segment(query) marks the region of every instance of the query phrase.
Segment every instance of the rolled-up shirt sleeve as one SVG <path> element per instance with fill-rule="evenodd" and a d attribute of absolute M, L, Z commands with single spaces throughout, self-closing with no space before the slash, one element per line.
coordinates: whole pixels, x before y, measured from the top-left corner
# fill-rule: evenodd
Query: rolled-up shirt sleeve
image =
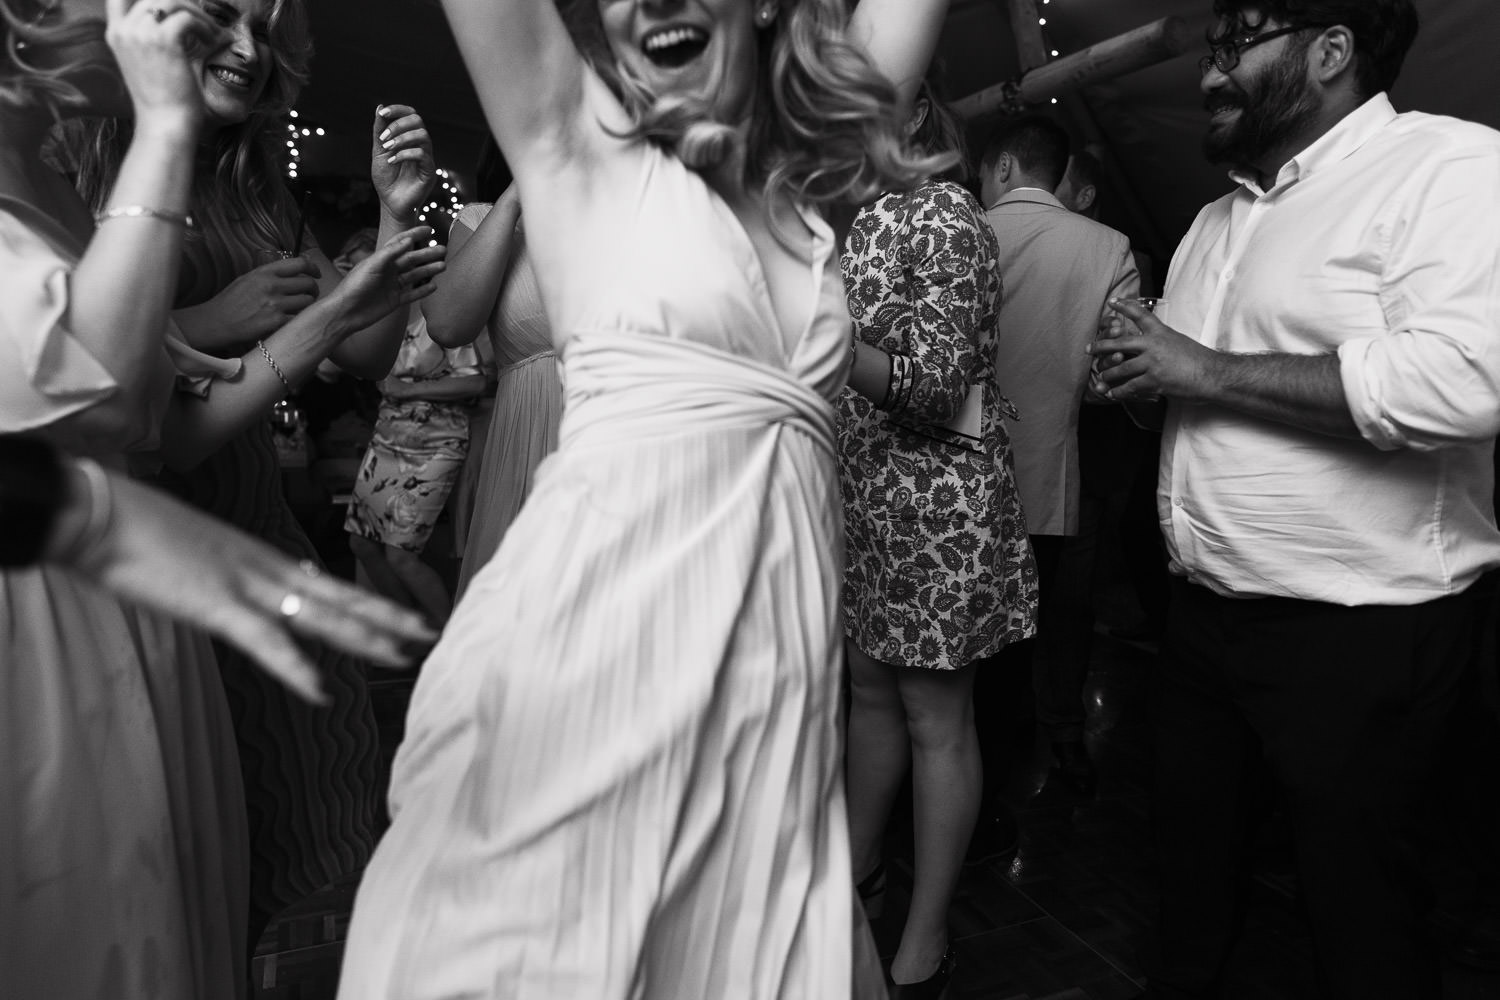
<path fill-rule="evenodd" d="M 83 410 L 116 392 L 119 388 L 110 372 L 74 337 L 66 325 L 72 266 L 13 217 L 0 212 L 0 432 L 10 433 L 37 429 Z"/>
<path fill-rule="evenodd" d="M 1500 146 L 1492 141 L 1444 153 L 1417 197 L 1389 221 L 1388 250 L 1381 280 L 1381 301 L 1389 333 L 1346 341 L 1339 349 L 1341 380 L 1351 413 L 1364 439 L 1382 450 L 1409 449 L 1427 451 L 1494 438 L 1500 429 Z"/>

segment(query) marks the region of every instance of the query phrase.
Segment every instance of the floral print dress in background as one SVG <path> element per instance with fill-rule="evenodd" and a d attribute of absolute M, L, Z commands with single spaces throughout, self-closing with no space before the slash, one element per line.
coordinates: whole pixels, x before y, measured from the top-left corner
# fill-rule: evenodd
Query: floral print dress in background
<path fill-rule="evenodd" d="M 422 553 L 463 467 L 469 448 L 469 402 L 384 398 L 379 409 L 373 436 L 360 467 L 344 527 L 346 532 L 415 553 Z M 477 349 L 472 344 L 446 350 L 431 339 L 419 308 L 412 306 L 409 323 L 390 376 L 415 383 L 482 373 Z"/>
<path fill-rule="evenodd" d="M 931 182 L 913 192 L 888 194 L 859 213 L 847 240 L 841 263 L 856 337 L 892 356 L 892 389 L 880 408 L 848 388 L 839 400 L 838 446 L 847 546 L 843 603 L 846 635 L 864 652 L 883 663 L 935 669 L 957 669 L 1034 633 L 1037 581 L 1012 463 L 994 365 L 1001 283 L 995 237 L 974 197 L 955 183 Z M 979 386 L 979 435 L 970 438 L 948 429 L 968 398 L 971 386 Z"/>

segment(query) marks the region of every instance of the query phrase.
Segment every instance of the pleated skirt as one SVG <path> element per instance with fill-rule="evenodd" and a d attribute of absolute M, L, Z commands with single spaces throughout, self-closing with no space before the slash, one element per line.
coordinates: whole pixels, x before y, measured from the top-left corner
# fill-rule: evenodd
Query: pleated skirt
<path fill-rule="evenodd" d="M 461 597 L 476 574 L 490 561 L 531 490 L 538 465 L 556 449 L 562 410 L 562 395 L 554 351 L 545 351 L 501 371 L 489 426 L 482 440 L 471 445 L 470 462 L 479 461 L 470 516 L 456 593 Z"/>
<path fill-rule="evenodd" d="M 357 898 L 339 992 L 343 1000 L 706 998 L 845 998 L 853 994 L 855 948 L 873 969 L 867 936 L 856 929 L 841 779 L 837 598 L 840 550 L 836 485 L 831 457 L 793 429 L 772 425 L 632 442 L 568 443 L 538 470 L 536 489 L 490 564 L 474 578 L 417 685 L 392 785 L 393 824 L 377 851 Z M 876 977 L 867 995 L 884 994 Z"/>
<path fill-rule="evenodd" d="M 244 808 L 231 725 L 208 640 L 201 633 L 129 607 L 58 569 L 0 572 L 0 933 L 0 995 L 19 1000 L 196 1000 L 242 996 L 247 982 L 244 943 L 248 855 Z"/>

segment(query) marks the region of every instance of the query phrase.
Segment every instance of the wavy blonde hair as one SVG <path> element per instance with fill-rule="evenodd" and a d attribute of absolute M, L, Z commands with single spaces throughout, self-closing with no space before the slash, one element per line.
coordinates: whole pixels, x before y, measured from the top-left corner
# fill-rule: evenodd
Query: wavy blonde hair
<path fill-rule="evenodd" d="M 267 22 L 272 67 L 263 94 L 245 121 L 205 134 L 195 165 L 191 209 L 198 226 L 187 235 L 186 254 L 199 266 L 205 256 L 221 283 L 233 278 L 253 264 L 256 249 L 289 249 L 296 244 L 296 202 L 282 180 L 285 164 L 288 114 L 308 79 L 313 48 L 303 0 L 273 0 Z M 132 137 L 131 122 L 119 119 L 95 119 L 85 123 L 73 143 L 80 193 L 97 210 L 103 207 Z"/>
<path fill-rule="evenodd" d="M 779 17 L 759 33 L 754 102 L 744 156 L 747 185 L 762 184 L 768 203 L 782 195 L 823 210 L 859 206 L 890 190 L 909 189 L 952 164 L 951 157 L 925 155 L 910 148 L 896 114 L 896 88 L 843 36 L 848 14 L 841 0 L 781 0 Z M 558 0 L 558 6 L 582 55 L 622 102 L 634 123 L 625 138 L 644 138 L 670 150 L 690 168 L 705 172 L 727 161 L 739 139 L 733 125 L 715 119 L 708 99 L 657 95 L 618 66 L 610 49 L 595 0 Z M 718 93 L 728 67 L 716 66 L 706 93 Z"/>
<path fill-rule="evenodd" d="M 64 47 L 74 47 L 74 51 L 89 52 L 81 43 L 97 39 L 102 42 L 106 25 L 103 17 L 60 26 L 44 25 L 46 17 L 57 5 L 57 0 L 0 0 L 0 103 L 14 105 L 41 104 L 51 109 L 56 117 L 63 108 L 83 106 L 84 96 L 70 80 L 86 67 L 108 68 L 114 64 L 101 43 L 94 58 L 80 58 L 47 68 L 32 62 L 32 52 L 55 52 Z"/>

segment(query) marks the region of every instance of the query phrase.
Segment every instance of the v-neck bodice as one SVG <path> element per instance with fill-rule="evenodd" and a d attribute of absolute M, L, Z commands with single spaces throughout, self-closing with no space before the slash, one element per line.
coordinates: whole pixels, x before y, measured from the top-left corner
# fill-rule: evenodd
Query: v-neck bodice
<path fill-rule="evenodd" d="M 756 247 L 736 215 L 702 178 L 671 156 L 649 145 L 642 151 L 639 183 L 628 197 L 595 213 L 578 235 L 578 256 L 561 283 L 559 302 L 551 303 L 557 328 L 569 339 L 593 332 L 637 334 L 691 342 L 740 356 L 780 371 L 828 400 L 834 399 L 847 377 L 849 322 L 831 228 L 813 211 L 802 209 L 798 212 L 815 237 L 806 293 L 813 302 L 804 328 L 797 332 L 783 331 Z"/>

